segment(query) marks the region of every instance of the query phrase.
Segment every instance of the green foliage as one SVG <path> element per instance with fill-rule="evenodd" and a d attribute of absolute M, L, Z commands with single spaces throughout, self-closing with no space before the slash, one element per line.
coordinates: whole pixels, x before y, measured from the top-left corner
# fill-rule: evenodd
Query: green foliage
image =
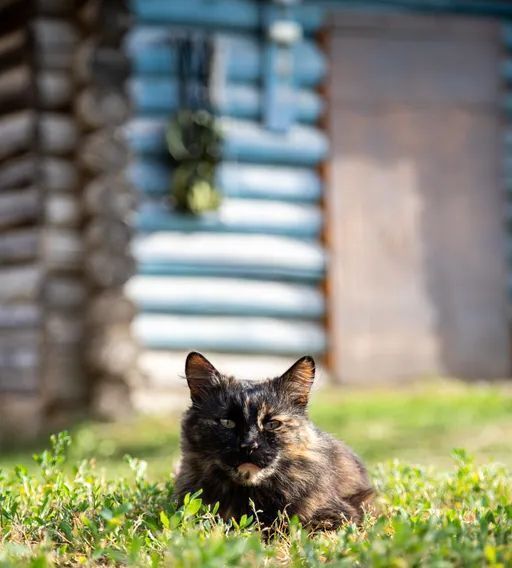
<path fill-rule="evenodd" d="M 30 472 L 21 465 L 10 471 L 0 470 L 0 566 L 26 566 L 37 568 L 56 566 L 169 566 L 173 567 L 278 566 L 306 567 L 323 565 L 392 567 L 421 566 L 512 566 L 512 475 L 505 467 L 495 464 L 479 465 L 462 450 L 453 451 L 451 467 L 447 470 L 408 465 L 394 460 L 374 467 L 373 476 L 380 496 L 377 511 L 369 512 L 362 528 L 348 525 L 339 531 L 310 535 L 292 518 L 289 531 L 278 530 L 270 540 L 262 538 L 257 522 L 257 514 L 225 523 L 215 517 L 215 511 L 202 504 L 200 492 L 188 496 L 181 508 L 174 505 L 172 476 L 153 482 L 148 479 L 145 461 L 126 457 L 129 474 L 111 480 L 96 470 L 93 458 L 71 466 L 67 461 L 73 446 L 67 433 L 51 437 L 51 448 L 34 457 L 38 468 Z"/>
<path fill-rule="evenodd" d="M 217 209 L 221 200 L 220 193 L 215 185 L 215 170 L 221 156 L 222 134 L 214 116 L 210 113 L 204 110 L 193 111 L 189 110 L 180 110 L 167 127 L 167 146 L 174 163 L 172 185 L 172 198 L 177 209 L 188 213 L 199 214 L 205 211 Z"/>

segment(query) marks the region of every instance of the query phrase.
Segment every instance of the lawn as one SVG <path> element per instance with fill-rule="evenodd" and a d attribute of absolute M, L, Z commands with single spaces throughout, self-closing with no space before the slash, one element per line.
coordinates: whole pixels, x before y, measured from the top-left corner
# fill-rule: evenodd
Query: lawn
<path fill-rule="evenodd" d="M 42 452 L 40 448 L 0 456 L 0 566 L 103 565 L 202 566 L 312 566 L 330 564 L 338 566 L 512 566 L 512 390 L 504 386 L 468 385 L 452 382 L 431 382 L 428 387 L 397 390 L 323 391 L 314 394 L 310 413 L 317 424 L 350 443 L 369 464 L 379 495 L 379 513 L 369 515 L 362 529 L 350 525 L 334 533 L 310 535 L 293 521 L 290 529 L 266 543 L 251 519 L 225 524 L 202 507 L 199 496 L 177 510 L 172 501 L 172 468 L 178 454 L 179 434 L 176 415 L 163 418 L 140 417 L 124 423 L 112 424 L 84 423 L 71 432 L 72 441 L 64 435 L 54 440 L 54 450 Z M 36 461 L 31 456 L 34 450 L 40 453 Z"/>

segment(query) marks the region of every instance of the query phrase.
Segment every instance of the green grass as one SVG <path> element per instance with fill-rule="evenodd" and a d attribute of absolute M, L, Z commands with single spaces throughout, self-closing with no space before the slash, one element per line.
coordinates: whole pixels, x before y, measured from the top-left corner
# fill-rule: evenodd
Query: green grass
<path fill-rule="evenodd" d="M 66 436 L 54 437 L 53 450 L 42 452 L 34 462 L 28 451 L 0 456 L 0 566 L 107 566 L 114 565 L 191 567 L 256 566 L 314 566 L 328 564 L 339 566 L 512 566 L 512 391 L 504 387 L 438 383 L 430 387 L 404 390 L 336 391 L 315 393 L 310 414 L 319 425 L 350 443 L 367 461 L 380 496 L 378 511 L 369 514 L 362 529 L 349 525 L 336 532 L 310 535 L 293 521 L 289 532 L 278 533 L 271 542 L 262 541 L 257 524 L 248 518 L 238 523 L 223 523 L 202 506 L 199 497 L 191 499 L 185 507 L 176 509 L 172 497 L 172 468 L 178 453 L 179 434 L 176 417 L 135 419 L 119 424 L 84 423 L 73 430 L 71 446 Z M 466 447 L 469 453 L 452 449 Z"/>

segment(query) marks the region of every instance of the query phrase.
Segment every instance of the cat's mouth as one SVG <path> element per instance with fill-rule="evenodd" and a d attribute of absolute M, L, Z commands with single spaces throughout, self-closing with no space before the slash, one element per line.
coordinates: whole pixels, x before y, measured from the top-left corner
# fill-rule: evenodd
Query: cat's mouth
<path fill-rule="evenodd" d="M 275 461 L 268 465 L 261 465 L 251 462 L 246 461 L 239 464 L 235 467 L 233 472 L 234 480 L 244 485 L 257 485 L 259 484 L 272 475 L 275 469 Z"/>
<path fill-rule="evenodd" d="M 240 474 L 244 475 L 249 476 L 255 475 L 261 471 L 262 469 L 261 467 L 253 463 L 249 462 L 245 462 L 240 464 L 237 468 L 237 470 Z"/>

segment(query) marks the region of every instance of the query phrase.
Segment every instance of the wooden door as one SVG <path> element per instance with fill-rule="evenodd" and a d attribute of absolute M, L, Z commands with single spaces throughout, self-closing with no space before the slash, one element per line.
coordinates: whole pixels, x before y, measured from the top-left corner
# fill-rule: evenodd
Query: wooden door
<path fill-rule="evenodd" d="M 507 376 L 510 370 L 504 242 L 504 192 L 500 180 L 502 159 L 499 73 L 500 55 L 500 28 L 496 22 L 447 16 L 352 15 L 337 13 L 331 32 L 330 124 L 333 147 L 328 213 L 331 247 L 330 281 L 331 299 L 331 344 L 336 373 L 341 380 L 362 382 L 439 375 L 482 378 Z"/>

